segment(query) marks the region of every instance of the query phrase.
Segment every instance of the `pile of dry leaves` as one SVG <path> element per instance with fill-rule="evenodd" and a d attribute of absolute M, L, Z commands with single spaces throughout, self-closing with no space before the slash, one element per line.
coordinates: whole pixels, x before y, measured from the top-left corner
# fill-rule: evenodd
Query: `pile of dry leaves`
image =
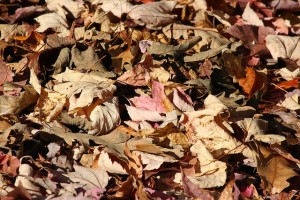
<path fill-rule="evenodd" d="M 186 199 L 273 199 L 300 199 L 299 173 L 300 169 L 300 106 L 299 102 L 300 46 L 300 2 L 295 0 L 168 0 L 0 0 L 0 173 L 1 199 L 56 199 L 161 199 L 165 200 Z"/>

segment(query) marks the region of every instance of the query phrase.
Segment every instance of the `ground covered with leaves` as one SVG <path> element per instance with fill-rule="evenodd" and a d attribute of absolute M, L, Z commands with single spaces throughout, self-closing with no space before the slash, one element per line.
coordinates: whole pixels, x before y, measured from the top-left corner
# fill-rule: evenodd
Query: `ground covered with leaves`
<path fill-rule="evenodd" d="M 0 0 L 0 173 L 0 198 L 5 200 L 22 199 L 170 199 L 236 199 L 300 199 L 300 134 L 299 105 L 300 41 L 300 2 L 291 0 L 216 0 L 212 1 L 198 0 L 159 1 L 147 0 Z"/>

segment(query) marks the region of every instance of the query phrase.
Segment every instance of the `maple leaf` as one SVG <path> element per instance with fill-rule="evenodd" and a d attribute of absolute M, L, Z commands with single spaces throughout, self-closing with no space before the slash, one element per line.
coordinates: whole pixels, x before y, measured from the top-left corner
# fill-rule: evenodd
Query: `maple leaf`
<path fill-rule="evenodd" d="M 165 113 L 173 110 L 173 105 L 169 99 L 167 97 L 164 91 L 164 88 L 162 84 L 156 81 L 152 81 L 151 86 L 151 88 L 152 98 L 147 96 L 135 97 L 129 100 L 138 108 L 147 110 L 152 111 L 156 111 L 160 113 Z"/>

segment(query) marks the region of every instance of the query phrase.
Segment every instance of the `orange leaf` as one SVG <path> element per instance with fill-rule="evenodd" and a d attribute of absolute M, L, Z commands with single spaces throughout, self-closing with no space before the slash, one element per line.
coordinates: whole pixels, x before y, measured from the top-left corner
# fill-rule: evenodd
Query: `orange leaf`
<path fill-rule="evenodd" d="M 239 84 L 242 88 L 245 93 L 246 93 L 246 97 L 249 98 L 257 91 L 261 89 L 265 86 L 265 82 L 266 80 L 264 76 L 252 68 L 248 67 L 245 69 L 246 73 L 246 77 L 241 79 L 239 79 Z"/>
<path fill-rule="evenodd" d="M 280 82 L 280 83 L 276 85 L 279 86 L 274 88 L 276 89 L 286 89 L 293 88 L 297 88 L 299 83 L 298 79 L 295 79 L 293 80 Z"/>
<path fill-rule="evenodd" d="M 125 148 L 124 153 L 128 158 L 129 162 L 128 165 L 129 171 L 128 173 L 132 175 L 137 179 L 138 179 L 142 178 L 143 174 L 143 166 L 140 156 L 136 154 L 131 152 L 128 147 L 127 143 L 125 143 Z"/>

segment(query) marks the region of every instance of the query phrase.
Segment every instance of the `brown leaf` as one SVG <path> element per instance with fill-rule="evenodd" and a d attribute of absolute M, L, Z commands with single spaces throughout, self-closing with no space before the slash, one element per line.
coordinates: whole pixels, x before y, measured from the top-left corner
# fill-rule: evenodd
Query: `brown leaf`
<path fill-rule="evenodd" d="M 227 32 L 233 36 L 239 39 L 243 42 L 245 46 L 251 50 L 251 55 L 260 54 L 258 55 L 263 55 L 268 53 L 268 51 L 265 45 L 265 38 L 269 35 L 275 34 L 275 32 L 272 28 L 268 27 L 259 26 L 245 25 L 240 26 L 236 25 L 235 25 L 228 28 Z"/>
<path fill-rule="evenodd" d="M 220 200 L 223 199 L 230 200 L 234 200 L 233 187 L 235 183 L 235 180 L 230 180 L 228 184 L 225 187 L 221 193 L 221 194 L 219 198 Z"/>
<path fill-rule="evenodd" d="M 291 163 L 287 160 L 284 157 L 273 154 L 263 146 L 259 146 L 259 149 L 261 153 L 257 169 L 257 171 L 261 178 L 263 182 L 263 188 L 270 193 L 273 194 L 279 193 L 290 185 L 290 184 L 287 180 L 290 178 L 298 175 L 291 167 Z"/>
<path fill-rule="evenodd" d="M 143 164 L 140 156 L 134 153 L 130 152 L 129 148 L 128 147 L 127 143 L 125 143 L 125 150 L 124 152 L 126 156 L 127 156 L 129 160 L 128 167 L 129 172 L 128 173 L 132 175 L 137 179 L 141 179 L 143 175 Z"/>

